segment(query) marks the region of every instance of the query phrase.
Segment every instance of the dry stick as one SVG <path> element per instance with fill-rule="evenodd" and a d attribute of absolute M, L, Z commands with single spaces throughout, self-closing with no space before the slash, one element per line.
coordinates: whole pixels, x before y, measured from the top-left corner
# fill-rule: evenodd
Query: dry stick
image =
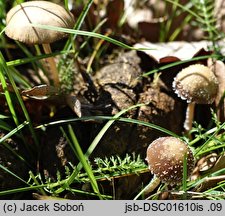
<path fill-rule="evenodd" d="M 59 79 L 58 72 L 57 68 L 56 63 L 53 57 L 49 57 L 47 58 L 46 59 L 47 63 L 48 63 L 50 68 L 50 72 L 49 75 L 51 80 L 53 80 L 55 86 L 58 87 L 59 85 Z M 47 54 L 51 54 L 52 52 L 50 45 L 51 44 L 42 44 L 43 49 L 46 55 Z"/>

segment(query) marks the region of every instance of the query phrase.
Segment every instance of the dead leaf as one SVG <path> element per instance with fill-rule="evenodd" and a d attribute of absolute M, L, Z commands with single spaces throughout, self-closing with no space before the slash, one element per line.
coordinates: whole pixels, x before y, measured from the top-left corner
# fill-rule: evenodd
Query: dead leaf
<path fill-rule="evenodd" d="M 214 64 L 210 58 L 209 63 L 209 64 L 213 70 L 217 78 L 219 83 L 219 87 L 217 96 L 215 102 L 217 109 L 217 117 L 219 121 L 224 122 L 225 120 L 225 103 L 224 99 L 225 85 L 225 66 L 223 62 L 221 61 L 215 61 Z"/>
<path fill-rule="evenodd" d="M 76 113 L 78 117 L 81 117 L 82 115 L 81 108 L 81 104 L 79 100 L 78 100 L 76 96 L 72 95 L 68 95 L 64 96 L 66 97 L 66 102 L 69 107 Z"/>
<path fill-rule="evenodd" d="M 221 176 L 206 177 L 202 183 L 197 189 L 197 191 L 206 191 L 206 190 L 214 187 L 217 186 L 218 183 L 222 181 L 225 181 L 225 175 L 219 175 Z"/>
<path fill-rule="evenodd" d="M 107 5 L 106 11 L 107 17 L 107 21 L 108 27 L 111 27 L 109 28 L 114 29 L 118 27 L 119 21 L 123 13 L 124 7 L 124 1 L 122 0 L 111 0 Z"/>
<path fill-rule="evenodd" d="M 172 57 L 182 60 L 187 60 L 197 56 L 202 56 L 211 54 L 212 53 L 208 51 L 208 46 L 209 46 L 211 42 L 207 41 L 193 42 L 189 42 L 179 41 L 164 43 L 152 43 L 145 41 L 144 42 L 138 43 L 134 45 L 134 47 L 139 48 L 147 48 L 150 50 L 145 50 L 144 52 L 153 58 L 159 63 L 161 59 L 162 59 L 169 56 Z M 221 48 L 224 47 L 225 49 L 225 46 L 221 46 Z"/>
<path fill-rule="evenodd" d="M 215 153 L 214 153 L 207 155 L 202 157 L 202 158 L 199 159 L 193 172 L 192 171 L 191 180 L 195 180 L 201 176 L 203 171 L 204 172 L 205 172 L 209 170 L 210 170 L 211 173 L 211 170 L 210 169 L 214 166 L 218 157 L 219 156 Z"/>
<path fill-rule="evenodd" d="M 200 172 L 206 171 L 213 167 L 217 160 L 217 156 L 218 157 L 216 153 L 211 153 L 213 154 L 210 154 L 201 158 L 198 162 L 197 165 Z"/>
<path fill-rule="evenodd" d="M 58 88 L 56 88 L 52 86 L 46 85 L 45 84 L 43 85 L 34 86 L 33 88 L 25 90 L 24 90 L 20 93 L 24 96 L 38 100 L 44 100 L 50 97 L 50 96 L 57 95 L 59 92 Z"/>
<path fill-rule="evenodd" d="M 140 9 L 134 9 L 128 13 L 127 17 L 127 21 L 130 27 L 134 29 L 138 29 L 139 25 L 139 23 L 145 22 L 146 23 L 151 22 L 151 21 L 153 18 L 153 14 L 151 10 L 147 8 L 144 8 Z"/>
<path fill-rule="evenodd" d="M 215 164 L 210 171 L 212 173 L 213 173 L 220 170 L 225 168 L 225 153 L 223 153 L 217 160 Z"/>

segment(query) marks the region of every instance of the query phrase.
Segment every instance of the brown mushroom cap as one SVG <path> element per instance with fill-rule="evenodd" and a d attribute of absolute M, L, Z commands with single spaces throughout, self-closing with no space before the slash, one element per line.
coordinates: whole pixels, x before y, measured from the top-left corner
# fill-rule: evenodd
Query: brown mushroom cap
<path fill-rule="evenodd" d="M 150 171 L 157 176 L 162 182 L 165 182 L 171 185 L 181 183 L 183 176 L 183 164 L 184 158 L 187 154 L 187 175 L 190 175 L 194 167 L 194 159 L 193 154 L 191 150 L 186 143 L 177 138 L 171 137 L 162 137 L 153 141 L 149 146 L 147 150 L 147 155 L 146 159 L 148 163 Z"/>
<path fill-rule="evenodd" d="M 210 104 L 214 101 L 217 94 L 218 88 L 218 82 L 216 77 L 212 71 L 207 67 L 203 65 L 199 64 L 195 64 L 183 69 L 183 70 L 178 73 L 174 80 L 173 85 L 176 94 L 180 97 L 185 100 L 189 103 L 194 102 L 198 104 Z"/>
<path fill-rule="evenodd" d="M 64 8 L 54 3 L 45 1 L 29 1 L 16 6 L 10 10 L 7 14 L 6 21 L 6 28 L 5 32 L 7 36 L 13 39 L 24 43 L 31 44 L 44 44 L 51 43 L 64 37 L 68 35 L 62 32 L 31 27 L 30 23 L 44 25 L 48 25 L 57 27 L 68 28 L 73 28 L 75 22 L 73 15 Z"/>

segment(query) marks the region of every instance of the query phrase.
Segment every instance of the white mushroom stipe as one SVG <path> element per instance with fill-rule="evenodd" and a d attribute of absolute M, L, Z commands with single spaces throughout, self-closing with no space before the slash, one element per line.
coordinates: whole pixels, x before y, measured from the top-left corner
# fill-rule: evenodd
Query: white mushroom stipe
<path fill-rule="evenodd" d="M 184 125 L 184 129 L 187 131 L 190 131 L 192 127 L 192 123 L 194 118 L 194 113 L 195 103 L 189 103 L 187 107 L 185 119 Z"/>

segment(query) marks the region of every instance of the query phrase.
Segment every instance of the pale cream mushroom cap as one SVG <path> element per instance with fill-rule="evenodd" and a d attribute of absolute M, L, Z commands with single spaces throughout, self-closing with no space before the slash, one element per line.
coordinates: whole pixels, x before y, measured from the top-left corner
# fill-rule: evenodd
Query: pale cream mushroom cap
<path fill-rule="evenodd" d="M 183 70 L 178 73 L 174 80 L 173 85 L 176 94 L 180 97 L 185 100 L 189 103 L 194 102 L 198 104 L 211 104 L 215 99 L 217 94 L 218 88 L 218 82 L 216 77 L 212 71 L 206 66 L 199 64 L 195 64 L 183 69 Z"/>
<path fill-rule="evenodd" d="M 15 40 L 28 44 L 44 44 L 51 43 L 58 40 L 63 38 L 68 35 L 62 32 L 50 30 L 39 28 L 35 28 L 30 25 L 30 23 L 44 25 L 66 28 L 73 28 L 75 23 L 73 15 L 63 7 L 54 3 L 45 1 L 29 1 L 16 6 L 10 10 L 7 14 L 6 21 L 6 28 L 5 32 L 7 36 Z"/>

